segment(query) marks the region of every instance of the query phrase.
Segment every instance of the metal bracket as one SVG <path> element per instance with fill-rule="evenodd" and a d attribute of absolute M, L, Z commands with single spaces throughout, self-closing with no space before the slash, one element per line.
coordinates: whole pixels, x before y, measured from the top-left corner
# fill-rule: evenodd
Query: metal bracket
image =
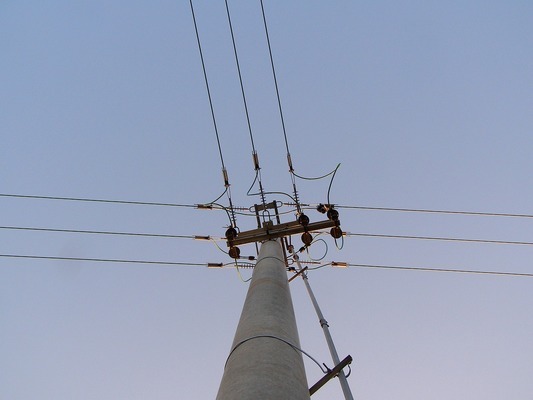
<path fill-rule="evenodd" d="M 264 223 L 262 228 L 241 232 L 238 235 L 235 239 L 226 241 L 229 248 L 230 247 L 244 244 L 269 240 L 301 233 L 308 231 L 314 231 L 329 228 L 340 225 L 340 221 L 327 220 L 319 222 L 310 223 L 305 227 L 296 221 L 274 225 L 270 220 Z"/>
<path fill-rule="evenodd" d="M 342 369 L 353 361 L 352 357 L 349 355 L 345 358 L 341 362 L 325 375 L 316 383 L 309 390 L 310 395 L 312 395 L 328 382 L 330 380 L 336 376 Z"/>

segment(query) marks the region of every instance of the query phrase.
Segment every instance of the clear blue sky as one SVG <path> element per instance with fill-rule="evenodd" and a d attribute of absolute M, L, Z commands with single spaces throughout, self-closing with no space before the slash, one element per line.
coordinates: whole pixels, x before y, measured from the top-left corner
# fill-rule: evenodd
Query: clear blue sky
<path fill-rule="evenodd" d="M 331 202 L 347 205 L 440 209 L 533 214 L 532 154 L 533 144 L 533 4 L 518 1 L 379 1 L 371 2 L 265 1 L 291 153 L 297 173 L 318 177 L 342 162 L 331 192 Z M 220 164 L 188 1 L 4 1 L 0 4 L 0 193 L 194 204 L 213 201 L 223 190 Z M 13 259 L 0 257 L 0 398 L 8 400 L 133 399 L 214 399 L 247 289 L 233 269 Z M 323 268 L 310 274 L 310 280 L 332 330 L 341 358 L 350 353 L 355 359 L 349 381 L 357 399 L 527 399 L 533 394 L 533 278 L 383 270 Z M 222 236 L 227 222 L 224 213 L 178 208 L 36 200 L 0 197 L 1 226 Z M 234 204 L 248 208 L 258 199 L 245 196 L 254 178 L 250 146 L 223 1 L 196 1 L 196 12 Z M 258 1 L 230 1 L 254 136 L 266 190 L 291 191 L 283 139 Z M 330 240 L 326 261 L 437 268 L 454 268 L 532 273 L 533 246 L 503 245 L 350 237 L 340 252 Z M 0 230 L 0 254 L 176 261 L 190 263 L 225 262 L 230 260 L 211 243 L 188 240 Z M 418 235 L 533 242 L 533 219 L 340 210 L 343 229 L 355 233 Z M 331 367 L 325 342 L 301 281 L 291 283 L 303 349 Z M 326 202 L 327 181 L 297 182 L 303 203 Z M 312 399 L 341 398 L 340 386 L 333 380 Z M 321 377 L 320 369 L 305 361 L 310 385 Z M 240 229 L 254 229 L 254 219 L 239 217 Z M 324 255 L 320 242 L 310 250 L 313 258 Z M 312 221 L 321 216 L 310 211 Z"/>

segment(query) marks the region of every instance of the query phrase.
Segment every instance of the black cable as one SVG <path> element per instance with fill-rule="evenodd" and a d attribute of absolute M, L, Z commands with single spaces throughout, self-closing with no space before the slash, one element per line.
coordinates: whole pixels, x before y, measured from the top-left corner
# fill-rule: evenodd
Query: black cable
<path fill-rule="evenodd" d="M 437 237 L 421 236 L 399 235 L 376 234 L 358 233 L 346 233 L 345 235 L 349 237 L 366 237 L 402 239 L 434 240 L 439 241 L 450 241 L 472 243 L 481 243 L 498 244 L 521 245 L 533 245 L 533 242 L 517 241 L 490 240 L 480 239 L 453 238 L 447 237 Z"/>
<path fill-rule="evenodd" d="M 186 266 L 202 266 L 207 267 L 208 263 L 181 262 L 161 261 L 139 260 L 117 259 L 88 258 L 74 257 L 64 257 L 48 256 L 26 255 L 4 254 L 0 254 L 0 257 L 7 258 L 32 259 L 53 260 L 76 261 L 100 262 L 117 263 L 145 264 L 156 265 Z"/>
<path fill-rule="evenodd" d="M 327 194 L 327 203 L 330 204 L 331 204 L 330 199 L 330 193 L 333 182 L 338 169 L 339 169 L 340 165 L 339 163 L 336 168 L 334 170 L 332 174 L 332 175 L 328 189 Z"/>
<path fill-rule="evenodd" d="M 465 215 L 482 216 L 506 217 L 529 218 L 533 218 L 533 214 L 525 214 L 503 213 L 482 212 L 468 211 L 435 210 L 427 209 L 394 208 L 386 207 L 353 206 L 349 205 L 335 205 L 336 208 L 353 209 L 365 210 L 380 211 L 408 212 L 417 213 L 424 213 L 447 214 Z"/>
<path fill-rule="evenodd" d="M 216 136 L 217 143 L 222 166 L 225 170 L 225 166 L 221 146 L 214 110 L 210 90 L 203 53 L 201 44 L 196 20 L 194 10 L 193 4 L 192 0 L 190 0 L 190 6 L 196 35 L 199 52 L 201 60 L 202 68 L 209 102 L 213 124 Z"/>
<path fill-rule="evenodd" d="M 141 205 L 157 206 L 174 207 L 193 208 L 197 208 L 197 205 L 171 203 L 149 202 L 136 201 L 114 200 L 101 199 L 81 198 L 67 197 L 49 196 L 31 195 L 9 194 L 1 193 L 0 197 L 21 198 L 34 199 L 57 200 L 69 201 L 88 202 L 109 203 L 118 204 Z"/>
<path fill-rule="evenodd" d="M 201 44 L 192 0 L 190 0 L 190 5 L 197 41 L 198 47 L 200 55 L 203 73 L 210 107 L 213 124 L 216 136 L 217 143 L 222 167 L 225 187 L 226 187 L 230 209 L 232 217 L 232 226 L 236 228 L 236 220 L 232 202 L 231 195 L 229 188 L 230 184 L 228 179 L 227 170 L 225 166 L 217 125 L 209 85 L 202 48 Z"/>
<path fill-rule="evenodd" d="M 286 131 L 281 102 L 277 80 L 275 68 L 273 58 L 270 40 L 269 37 L 268 28 L 264 9 L 263 0 L 260 1 L 261 6 L 262 14 L 264 25 L 267 42 L 269 53 L 271 66 L 276 92 L 279 110 L 282 126 L 285 142 L 287 154 L 290 154 L 287 136 Z"/>
<path fill-rule="evenodd" d="M 232 22 L 231 19 L 228 2 L 229 1 L 225 0 L 225 3 L 227 15 L 232 41 L 235 59 L 240 85 L 243 102 L 249 134 L 251 142 L 253 156 L 254 158 L 254 167 L 256 172 L 256 176 L 254 182 L 258 181 L 263 207 L 266 203 L 262 182 L 259 164 L 254 142 L 252 129 L 249 114 L 245 92 L 243 82 L 237 50 L 236 45 Z M 251 191 L 249 189 L 248 193 Z"/>
<path fill-rule="evenodd" d="M 533 273 L 520 273 L 512 272 L 490 271 L 476 270 L 456 269 L 434 268 L 413 267 L 399 266 L 376 265 L 366 264 L 361 264 L 347 263 L 347 267 L 367 268 L 397 270 L 423 271 L 426 272 L 443 272 L 454 273 L 473 274 L 492 275 L 505 276 L 528 277 L 533 277 Z M 309 268 L 310 271 L 316 268 Z"/>
<path fill-rule="evenodd" d="M 283 112 L 275 68 L 272 52 L 271 44 L 269 36 L 268 27 L 266 16 L 263 3 L 263 0 L 260 0 L 262 14 L 264 25 L 265 32 L 269 53 L 270 62 L 275 86 L 276 94 L 280 116 L 282 127 L 285 143 L 287 154 L 287 159 L 289 167 L 289 170 L 293 187 L 294 197 L 298 214 L 302 213 L 301 212 L 300 204 L 297 190 L 296 185 L 294 170 L 290 153 L 286 129 L 284 119 Z"/>
<path fill-rule="evenodd" d="M 247 104 L 243 82 L 242 77 L 238 55 L 236 45 L 232 23 L 229 8 L 228 2 L 229 1 L 225 0 L 225 3 L 227 15 L 232 41 L 235 59 L 236 64 L 237 68 L 241 91 L 245 112 L 248 127 L 251 143 L 252 149 L 255 154 L 256 151 L 253 136 L 252 130 Z"/>
<path fill-rule="evenodd" d="M 1 226 L 0 225 L 0 229 L 11 230 L 33 231 L 46 232 L 71 233 L 92 234 L 126 236 L 148 237 L 163 238 L 186 239 L 212 239 L 210 236 L 180 235 L 163 234 L 145 233 L 124 232 L 104 231 L 80 230 L 70 229 L 43 228 L 33 227 L 2 226 Z"/>

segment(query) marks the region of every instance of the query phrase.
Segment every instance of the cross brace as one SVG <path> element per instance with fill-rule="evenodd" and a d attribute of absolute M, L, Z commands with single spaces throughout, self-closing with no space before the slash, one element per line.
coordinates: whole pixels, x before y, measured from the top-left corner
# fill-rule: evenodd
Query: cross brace
<path fill-rule="evenodd" d="M 241 232 L 232 240 L 227 240 L 228 247 L 230 247 L 255 242 L 260 242 L 301 233 L 313 231 L 340 226 L 340 221 L 326 220 L 324 221 L 310 223 L 305 227 L 297 221 L 275 225 L 270 221 L 265 222 L 262 228 Z"/>

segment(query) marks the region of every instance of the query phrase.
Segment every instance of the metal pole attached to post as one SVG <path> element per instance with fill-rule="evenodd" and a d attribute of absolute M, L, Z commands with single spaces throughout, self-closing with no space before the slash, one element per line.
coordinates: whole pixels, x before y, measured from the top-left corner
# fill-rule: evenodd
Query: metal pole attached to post
<path fill-rule="evenodd" d="M 330 351 L 331 356 L 335 366 L 339 364 L 340 360 L 331 336 L 328 323 L 324 317 L 308 281 L 307 274 L 303 270 L 298 258 L 297 254 L 292 254 L 298 266 L 301 275 L 316 312 Z M 345 374 L 343 370 L 340 370 L 338 376 L 343 393 L 346 400 L 354 400 Z"/>

